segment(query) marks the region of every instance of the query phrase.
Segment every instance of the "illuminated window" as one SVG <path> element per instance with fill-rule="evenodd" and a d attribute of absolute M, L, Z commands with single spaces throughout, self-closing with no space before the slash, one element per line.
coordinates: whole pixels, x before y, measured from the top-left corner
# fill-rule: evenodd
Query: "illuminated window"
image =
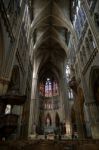
<path fill-rule="evenodd" d="M 70 68 L 68 64 L 66 67 L 66 77 L 68 83 L 70 79 Z"/>
<path fill-rule="evenodd" d="M 72 89 L 69 89 L 68 92 L 68 97 L 71 101 L 73 98 L 73 93 Z"/>
<path fill-rule="evenodd" d="M 81 5 L 80 0 L 78 0 L 78 3 L 76 7 L 76 11 L 74 17 L 73 24 L 76 31 L 78 37 L 80 37 L 83 27 L 85 23 L 86 18 L 84 10 L 82 6 Z"/>
<path fill-rule="evenodd" d="M 58 91 L 58 85 L 56 81 L 53 81 L 53 82 L 48 78 L 47 77 L 45 84 L 42 82 L 40 83 L 39 88 L 39 92 L 40 96 L 50 97 L 55 96 L 57 96 L 59 92 Z"/>
<path fill-rule="evenodd" d="M 10 114 L 11 112 L 11 105 L 7 105 L 5 110 L 5 114 Z"/>
<path fill-rule="evenodd" d="M 47 78 L 45 85 L 45 97 L 52 97 L 52 84 L 49 78 Z"/>

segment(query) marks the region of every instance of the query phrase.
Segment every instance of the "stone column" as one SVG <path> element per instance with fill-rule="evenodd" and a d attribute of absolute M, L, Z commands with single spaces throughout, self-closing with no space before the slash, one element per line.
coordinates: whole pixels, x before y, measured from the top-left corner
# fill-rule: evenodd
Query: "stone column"
<path fill-rule="evenodd" d="M 89 120 L 90 120 L 91 130 L 92 138 L 94 139 L 98 139 L 99 137 L 99 109 L 96 105 L 94 99 L 93 101 L 91 96 L 90 98 L 90 94 L 88 88 L 88 87 L 85 80 L 83 76 L 82 77 L 82 83 L 84 92 L 85 100 L 85 104 L 88 110 Z"/>
<path fill-rule="evenodd" d="M 90 103 L 91 103 L 90 98 L 89 90 L 86 79 L 85 79 L 83 75 L 81 75 L 81 82 L 83 90 L 84 96 L 84 100 L 86 107 L 87 111 L 86 109 L 88 115 L 88 119 L 89 121 L 87 123 L 87 127 L 89 127 L 88 131 L 87 130 L 89 136 L 89 134 L 91 135 L 90 136 L 91 138 L 92 134 L 91 132 L 90 133 L 89 133 L 89 131 L 91 131 L 91 128 L 90 123 L 91 125 L 91 115 L 87 104 Z M 85 123 L 86 123 L 86 122 L 85 121 Z"/>
<path fill-rule="evenodd" d="M 34 123 L 36 126 L 37 109 L 36 104 L 37 96 L 36 98 L 37 94 L 36 96 L 37 92 L 37 82 L 38 78 L 37 77 L 33 77 L 32 84 L 32 92 L 30 93 L 32 93 L 31 97 L 30 108 L 30 112 L 29 125 L 29 134 L 33 134 L 35 132 L 33 126 L 34 128 Z"/>
<path fill-rule="evenodd" d="M 83 94 L 84 94 L 84 103 L 85 103 L 85 105 L 86 105 L 86 103 L 90 102 L 90 94 L 89 94 L 89 89 L 87 85 L 87 82 L 83 74 L 82 74 L 82 69 L 80 65 L 80 63 L 77 64 L 79 65 L 79 69 L 80 69 L 80 79 L 81 79 L 81 86 L 83 90 Z M 89 113 L 89 110 L 88 107 L 86 106 L 87 107 L 88 118 L 89 118 L 89 120 L 91 120 L 91 114 Z M 89 127 L 89 130 L 91 131 L 91 129 L 90 129 L 90 122 L 87 123 L 87 126 Z M 78 62 L 80 62 L 80 59 L 78 58 Z M 91 136 L 91 133 L 90 133 L 90 136 Z M 85 122 L 86 123 L 86 122 Z M 89 132 L 89 131 L 88 131 Z M 89 134 L 89 133 L 88 134 Z"/>
<path fill-rule="evenodd" d="M 66 89 L 67 91 L 66 86 L 67 86 L 66 81 L 66 75 L 65 70 L 66 72 L 65 66 L 66 68 L 65 63 L 63 63 L 63 67 L 60 81 L 60 93 L 61 103 L 62 117 L 62 121 L 66 121 L 67 115 L 66 117 L 66 113 L 67 109 L 66 110 L 67 104 L 67 100 Z"/>
<path fill-rule="evenodd" d="M 77 105 L 75 109 L 76 119 L 76 123 L 77 127 L 78 137 L 80 139 L 84 139 L 85 137 L 84 138 L 84 133 L 83 124 L 80 117 L 81 114 L 80 113 L 78 109 L 77 111 Z M 79 106 L 78 105 L 78 107 L 79 107 Z"/>
<path fill-rule="evenodd" d="M 59 84 L 59 89 L 60 89 L 59 93 L 60 103 L 60 107 L 59 105 L 60 109 L 61 113 L 60 111 L 61 118 L 60 118 L 62 122 L 65 118 L 64 115 L 65 115 L 64 108 L 64 104 L 63 100 L 64 102 L 63 89 L 62 78 L 59 80 L 61 80 Z"/>
<path fill-rule="evenodd" d="M 31 96 L 30 109 L 29 123 L 29 127 L 28 134 L 33 134 L 34 132 L 33 126 L 37 125 L 38 113 L 38 103 L 39 103 L 38 99 L 39 101 L 38 96 L 37 86 L 38 80 L 38 69 L 42 59 L 40 56 L 40 58 L 36 58 L 35 52 L 33 56 L 34 59 L 32 60 L 34 61 L 33 64 L 33 71 L 32 86 Z"/>
<path fill-rule="evenodd" d="M 76 117 L 76 123 L 77 127 L 78 137 L 80 139 L 84 139 L 85 137 L 83 124 L 82 113 L 80 104 L 81 98 L 80 96 L 79 98 L 79 93 L 78 92 L 81 92 L 79 91 L 78 90 L 76 97 L 74 104 L 75 111 Z M 82 107 L 83 107 L 83 106 L 82 105 Z"/>

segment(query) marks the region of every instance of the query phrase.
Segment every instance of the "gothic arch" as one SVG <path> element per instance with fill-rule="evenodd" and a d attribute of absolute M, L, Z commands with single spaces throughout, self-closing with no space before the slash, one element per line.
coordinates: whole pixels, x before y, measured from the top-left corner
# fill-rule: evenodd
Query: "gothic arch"
<path fill-rule="evenodd" d="M 56 32 L 54 36 L 43 36 L 48 32 L 44 32 L 44 34 L 42 34 L 40 38 L 38 40 L 35 45 L 35 51 L 34 52 L 36 52 L 37 51 L 38 52 L 37 50 L 40 48 L 41 44 L 45 43 L 48 39 L 52 39 L 53 40 L 59 44 L 63 50 L 64 54 L 65 53 L 67 53 L 68 47 L 67 49 L 67 44 L 66 44 L 64 40 L 63 42 L 62 36 L 56 31 L 54 30 L 56 29 L 53 29 L 51 30 Z M 45 39 L 45 37 L 46 37 L 46 38 Z M 65 55 L 66 55 L 67 54 L 65 54 Z"/>
<path fill-rule="evenodd" d="M 50 7 L 50 2 L 47 2 L 45 5 L 40 8 L 38 12 L 31 25 L 30 33 L 31 31 L 30 38 L 31 38 L 35 31 L 35 29 L 39 29 L 43 24 L 43 26 L 47 24 L 48 24 L 48 20 L 52 19 L 50 20 L 52 20 L 52 24 L 54 25 L 54 30 L 56 26 L 57 27 L 61 27 L 67 30 L 69 31 L 67 32 L 70 32 L 74 38 L 75 43 L 74 43 L 76 46 L 77 42 L 77 37 L 75 31 L 73 31 L 73 26 L 69 18 L 65 15 L 64 14 L 64 13 L 61 8 L 60 5 L 55 2 L 53 2 L 54 11 L 51 14 L 50 12 L 51 8 Z M 59 41 L 61 45 L 64 44 L 65 46 L 64 42 L 63 44 L 61 39 L 61 43 L 59 39 Z M 45 29 L 42 31 L 45 32 Z M 53 29 L 53 27 L 50 28 Z M 61 34 L 58 35 L 61 36 Z"/>
<path fill-rule="evenodd" d="M 50 113 L 49 112 L 46 116 L 45 120 L 45 124 L 51 126 L 52 125 L 52 121 Z"/>
<path fill-rule="evenodd" d="M 39 119 L 39 126 L 42 126 L 42 114 L 40 112 Z"/>
<path fill-rule="evenodd" d="M 47 60 L 44 64 L 40 64 L 39 71 L 38 70 L 39 78 L 42 79 L 43 79 L 47 77 L 48 76 L 52 78 L 55 78 L 58 82 L 59 80 L 60 75 L 61 77 L 60 72 L 60 70 L 57 65 L 51 62 L 47 62 Z"/>
<path fill-rule="evenodd" d="M 60 118 L 58 113 L 56 113 L 55 118 L 55 123 L 56 127 L 59 127 L 60 125 Z"/>
<path fill-rule="evenodd" d="M 89 83 L 89 88 L 91 94 L 92 92 L 91 96 L 96 103 L 97 104 L 99 105 L 99 66 L 93 66 L 90 73 L 90 77 L 89 80 L 90 78 Z"/>
<path fill-rule="evenodd" d="M 15 65 L 12 70 L 12 73 L 10 82 L 8 88 L 8 92 L 6 93 L 11 94 L 15 94 L 15 95 L 20 93 L 20 71 L 18 66 L 16 65 Z"/>
<path fill-rule="evenodd" d="M 61 9 L 59 5 L 57 5 L 54 1 L 54 5 L 53 5 L 55 9 L 54 10 L 53 14 L 50 15 L 49 13 L 50 9 L 50 3 L 49 2 L 43 7 L 44 8 L 40 10 L 36 17 L 31 26 L 31 32 L 33 35 L 33 32 L 37 26 L 38 27 L 41 23 L 42 25 L 42 22 L 45 22 L 49 17 L 53 17 L 54 23 L 54 24 L 58 26 L 59 24 L 59 26 L 63 26 L 63 27 L 68 29 L 73 35 L 75 38 L 76 36 L 76 35 L 74 31 L 73 32 L 73 27 L 71 22 L 66 15 L 65 16 Z M 48 13 L 44 13 L 46 12 L 47 9 L 48 11 Z M 58 13 L 58 17 L 57 15 Z"/>

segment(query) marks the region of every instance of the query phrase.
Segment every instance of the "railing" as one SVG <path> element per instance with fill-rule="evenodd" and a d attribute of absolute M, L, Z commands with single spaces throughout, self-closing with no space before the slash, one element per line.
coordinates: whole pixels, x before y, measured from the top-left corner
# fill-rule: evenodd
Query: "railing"
<path fill-rule="evenodd" d="M 20 105 L 24 104 L 26 100 L 26 96 L 24 95 L 25 96 L 13 95 L 3 95 L 5 96 L 0 96 L 0 101 L 1 99 L 2 103 L 6 104 L 15 105 Z"/>

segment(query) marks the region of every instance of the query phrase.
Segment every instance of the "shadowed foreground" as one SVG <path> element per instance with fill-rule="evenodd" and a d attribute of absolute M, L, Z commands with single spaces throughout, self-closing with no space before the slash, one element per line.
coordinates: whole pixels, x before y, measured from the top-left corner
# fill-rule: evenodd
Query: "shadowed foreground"
<path fill-rule="evenodd" d="M 76 140 L 72 141 L 73 140 L 56 141 L 46 140 L 19 140 L 21 141 L 5 142 L 0 142 L 0 150 L 99 150 L 99 140 L 78 140 L 80 141 Z"/>

